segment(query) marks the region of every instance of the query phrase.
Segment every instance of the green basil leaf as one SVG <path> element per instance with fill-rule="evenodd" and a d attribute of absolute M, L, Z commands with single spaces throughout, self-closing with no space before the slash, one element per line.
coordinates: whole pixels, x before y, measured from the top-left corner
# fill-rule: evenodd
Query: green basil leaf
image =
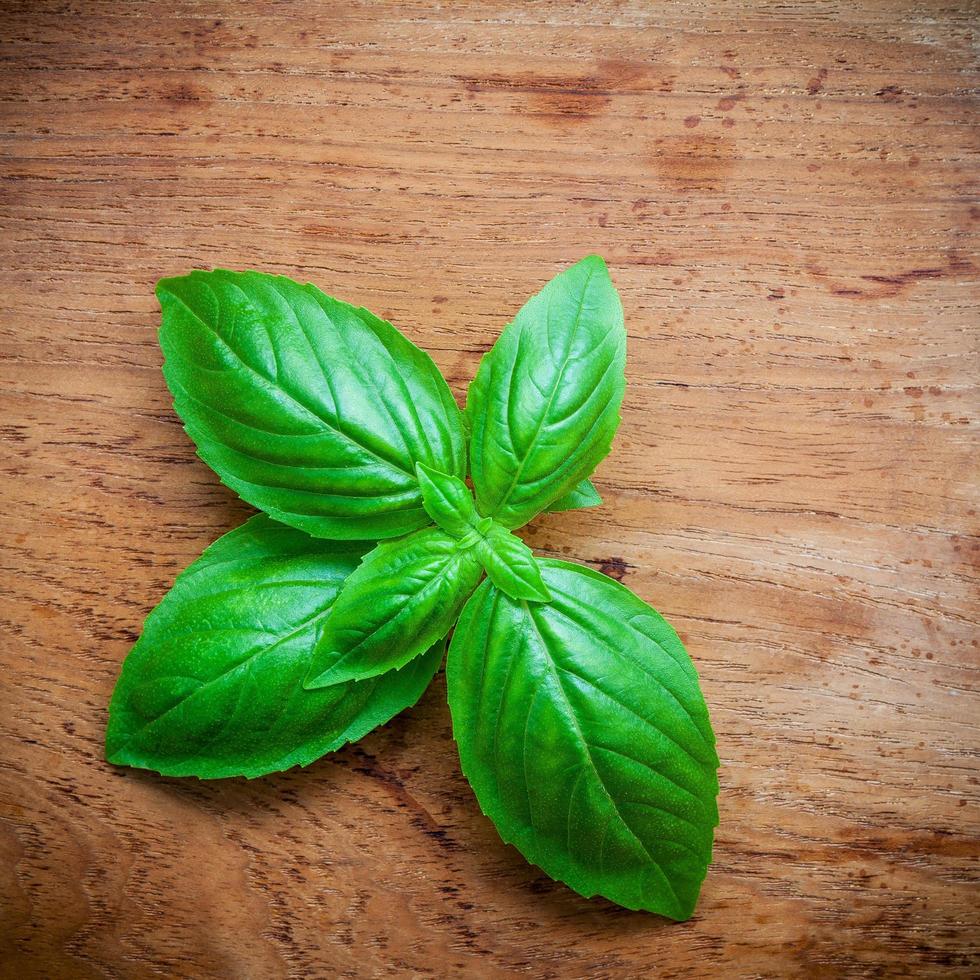
<path fill-rule="evenodd" d="M 492 523 L 485 536 L 477 545 L 477 553 L 491 582 L 513 599 L 546 602 L 550 600 L 550 593 L 542 580 L 538 564 L 532 552 L 522 540 L 498 524 Z"/>
<path fill-rule="evenodd" d="M 466 410 L 471 428 L 470 459 L 478 511 L 509 528 L 518 527 L 572 490 L 608 452 L 619 421 L 619 410 L 623 395 L 626 339 L 621 303 L 601 257 L 589 256 L 553 279 L 523 307 L 482 361 L 469 390 Z"/>
<path fill-rule="evenodd" d="M 598 893 L 630 909 L 646 909 L 681 921 L 691 915 L 711 857 L 713 829 L 717 824 L 717 759 L 711 727 L 694 668 L 677 636 L 663 618 L 622 585 L 597 572 L 558 560 L 538 561 L 553 601 L 541 605 L 516 602 L 486 581 L 465 606 L 453 636 L 447 664 L 449 702 L 462 765 L 482 807 L 506 841 L 514 844 L 529 860 L 588 898 Z"/>
<path fill-rule="evenodd" d="M 460 549 L 455 539 L 439 528 L 430 527 L 395 541 L 384 542 L 371 551 L 347 581 L 325 623 L 307 675 L 306 688 L 315 689 L 353 679 L 362 680 L 403 666 L 447 634 L 466 600 L 479 581 L 483 569 L 472 549 Z"/>
<path fill-rule="evenodd" d="M 461 479 L 438 471 L 419 463 L 416 468 L 422 495 L 423 504 L 427 513 L 437 525 L 452 535 L 460 537 L 477 524 L 479 519 L 470 490 Z"/>
<path fill-rule="evenodd" d="M 578 484 L 569 492 L 545 508 L 547 512 L 560 512 L 597 506 L 601 504 L 602 500 L 591 480 L 585 479 Z"/>
<path fill-rule="evenodd" d="M 350 741 L 354 741 L 417 701 L 441 663 L 442 644 L 400 671 L 315 692 L 304 691 L 302 686 L 318 631 L 345 579 L 357 566 L 366 544 L 322 542 L 259 514 L 215 543 L 177 579 L 173 588 L 148 616 L 140 639 L 126 659 L 111 702 L 106 742 L 107 759 L 112 763 L 150 769 L 169 776 L 252 777 L 309 763 Z"/>
<path fill-rule="evenodd" d="M 417 461 L 459 477 L 465 476 L 465 434 L 459 409 L 432 360 L 390 325 L 367 311 L 329 297 L 312 285 L 301 285 L 281 276 L 220 270 L 161 280 L 156 290 L 164 313 L 160 341 L 165 354 L 164 374 L 178 411 L 202 458 L 245 500 L 284 522 L 321 538 L 374 539 L 398 536 L 429 523 L 414 470 Z"/>

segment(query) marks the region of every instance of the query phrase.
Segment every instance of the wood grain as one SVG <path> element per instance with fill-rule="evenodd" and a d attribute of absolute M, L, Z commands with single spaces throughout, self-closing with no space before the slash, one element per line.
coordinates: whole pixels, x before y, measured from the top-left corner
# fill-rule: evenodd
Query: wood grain
<path fill-rule="evenodd" d="M 324 977 L 971 976 L 980 972 L 977 518 L 977 9 L 974 4 L 867 1 L 428 3 L 2 1 L 0 346 L 3 505 L 0 798 L 0 972 L 7 977 Z M 254 782 L 182 782 L 109 767 L 101 757 L 108 694 L 144 616 L 201 548 L 248 515 L 196 456 L 173 413 L 160 372 L 154 280 L 196 267 L 254 267 L 307 279 L 390 318 L 436 357 L 460 399 L 481 355 L 522 300 L 564 265 L 593 250 L 607 257 L 628 313 L 629 385 L 619 439 L 597 476 L 603 508 L 540 518 L 527 537 L 542 552 L 578 558 L 621 578 L 678 626 L 702 675 L 724 760 L 717 854 L 695 918 L 681 926 L 571 894 L 501 843 L 460 776 L 441 676 L 414 711 L 312 768 Z"/>

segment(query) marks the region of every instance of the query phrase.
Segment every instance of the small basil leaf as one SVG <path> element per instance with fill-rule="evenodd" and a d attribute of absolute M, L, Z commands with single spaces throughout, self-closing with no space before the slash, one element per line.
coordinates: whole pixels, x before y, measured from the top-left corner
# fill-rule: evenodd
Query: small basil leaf
<path fill-rule="evenodd" d="M 140 639 L 126 659 L 110 705 L 105 751 L 111 763 L 151 769 L 167 776 L 252 777 L 309 763 L 366 733 L 417 701 L 440 665 L 442 644 L 400 671 L 315 692 L 304 691 L 302 685 L 318 631 L 346 577 L 357 567 L 365 544 L 321 542 L 259 514 L 212 545 L 177 580 L 174 586 L 148 617 Z"/>
<path fill-rule="evenodd" d="M 419 463 L 416 468 L 424 506 L 427 513 L 438 526 L 454 536 L 461 536 L 476 524 L 479 518 L 476 512 L 471 492 L 463 481 L 458 478 L 438 471 Z"/>
<path fill-rule="evenodd" d="M 346 539 L 394 537 L 428 524 L 414 467 L 417 461 L 461 477 L 465 475 L 465 435 L 458 407 L 432 360 L 389 324 L 366 311 L 327 296 L 318 289 L 277 276 L 216 270 L 161 281 L 156 289 L 164 315 L 159 339 L 165 355 L 164 375 L 174 397 L 174 404 L 202 458 L 245 500 L 281 521 L 320 537 Z"/>
<path fill-rule="evenodd" d="M 347 581 L 333 607 L 314 652 L 305 684 L 311 690 L 353 679 L 362 680 L 403 666 L 447 634 L 466 600 L 479 581 L 483 569 L 472 550 L 460 550 L 455 539 L 440 529 L 430 527 L 395 541 L 384 542 L 371 551 Z"/>
<path fill-rule="evenodd" d="M 550 600 L 550 594 L 542 579 L 537 562 L 532 552 L 522 540 L 498 524 L 493 523 L 477 547 L 477 553 L 491 582 L 513 599 L 546 602 Z"/>
<path fill-rule="evenodd" d="M 483 360 L 469 389 L 466 412 L 471 426 L 470 459 L 478 511 L 509 528 L 517 528 L 569 492 L 592 472 L 598 462 L 608 453 L 617 426 L 623 394 L 626 338 L 621 304 L 602 258 L 591 255 L 554 278 L 521 309 Z"/>
<path fill-rule="evenodd" d="M 546 508 L 546 512 L 560 512 L 597 506 L 601 504 L 602 500 L 595 487 L 589 479 L 585 479 L 578 484 L 568 493 L 551 504 Z"/>
<path fill-rule="evenodd" d="M 593 570 L 544 558 L 539 563 L 553 601 L 541 605 L 516 602 L 486 581 L 466 604 L 453 637 L 447 663 L 448 695 L 463 769 L 481 804 L 505 841 L 512 843 L 531 861 L 588 898 L 598 893 L 627 908 L 644 909 L 682 921 L 691 915 L 711 857 L 713 829 L 717 824 L 717 758 L 712 730 L 695 671 L 677 635 L 659 615 L 626 588 Z"/>

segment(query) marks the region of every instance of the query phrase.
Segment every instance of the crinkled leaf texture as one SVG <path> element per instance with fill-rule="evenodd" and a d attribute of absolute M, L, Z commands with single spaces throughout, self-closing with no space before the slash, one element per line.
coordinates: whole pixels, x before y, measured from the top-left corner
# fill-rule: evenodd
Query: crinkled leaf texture
<path fill-rule="evenodd" d="M 337 539 L 378 539 L 398 536 L 428 524 L 414 467 L 418 461 L 455 476 L 465 477 L 465 435 L 461 415 L 448 386 L 430 358 L 390 325 L 367 311 L 332 298 L 313 286 L 262 273 L 217 270 L 161 280 L 156 290 L 164 313 L 160 339 L 165 356 L 164 373 L 180 415 L 202 458 L 244 499 L 279 520 L 316 536 Z"/>
<path fill-rule="evenodd" d="M 311 762 L 350 741 L 358 739 L 418 700 L 441 663 L 442 642 L 401 670 L 317 691 L 305 691 L 302 684 L 318 632 L 344 581 L 357 566 L 366 544 L 319 541 L 259 514 L 214 543 L 177 580 L 173 588 L 147 618 L 142 635 L 125 662 L 111 702 L 106 747 L 109 762 L 150 769 L 169 776 L 255 777 Z"/>
<path fill-rule="evenodd" d="M 402 666 L 423 653 L 450 631 L 463 605 L 479 581 L 483 569 L 472 550 L 459 550 L 456 539 L 439 528 L 430 527 L 394 541 L 384 542 L 371 551 L 346 582 L 331 611 L 313 655 L 306 686 L 315 689 L 353 679 L 365 679 Z"/>
<path fill-rule="evenodd" d="M 546 604 L 517 602 L 486 581 L 466 604 L 454 634 L 447 663 L 449 701 L 462 767 L 485 811 L 506 841 L 514 844 L 533 863 L 587 897 L 598 894 L 630 909 L 644 909 L 681 921 L 691 915 L 711 857 L 713 830 L 717 823 L 717 758 L 712 731 L 695 670 L 676 634 L 663 618 L 622 585 L 593 570 L 557 560 L 538 560 L 553 601 Z"/>
<path fill-rule="evenodd" d="M 471 430 L 470 451 L 471 471 L 478 511 L 509 528 L 519 527 L 584 481 L 608 452 L 620 419 L 619 411 L 624 391 L 626 338 L 622 308 L 603 259 L 591 255 L 555 277 L 521 309 L 483 360 L 469 389 L 466 412 Z"/>

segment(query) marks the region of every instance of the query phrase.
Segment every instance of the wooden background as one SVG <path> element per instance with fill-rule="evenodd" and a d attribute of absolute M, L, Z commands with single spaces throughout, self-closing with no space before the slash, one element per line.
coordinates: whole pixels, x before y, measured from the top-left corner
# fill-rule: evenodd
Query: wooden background
<path fill-rule="evenodd" d="M 2 503 L 0 773 L 0 973 L 6 977 L 322 977 L 975 976 L 980 969 L 977 629 L 977 253 L 976 4 L 879 0 L 788 0 L 784 2 L 388 3 L 0 0 L 2 151 Z M 145 615 L 200 549 L 249 514 L 196 457 L 173 412 L 160 372 L 154 280 L 202 266 L 252 267 L 301 277 L 387 316 L 432 353 L 461 399 L 478 359 L 525 297 L 563 266 L 593 250 L 607 257 L 627 311 L 629 382 L 620 436 L 597 476 L 603 508 L 538 520 L 527 539 L 544 553 L 574 556 L 621 578 L 675 623 L 700 670 L 724 759 L 716 855 L 696 917 L 683 926 L 575 896 L 502 844 L 460 776 L 441 676 L 414 711 L 314 767 L 251 783 L 168 780 L 108 766 L 101 757 L 107 698 Z"/>

